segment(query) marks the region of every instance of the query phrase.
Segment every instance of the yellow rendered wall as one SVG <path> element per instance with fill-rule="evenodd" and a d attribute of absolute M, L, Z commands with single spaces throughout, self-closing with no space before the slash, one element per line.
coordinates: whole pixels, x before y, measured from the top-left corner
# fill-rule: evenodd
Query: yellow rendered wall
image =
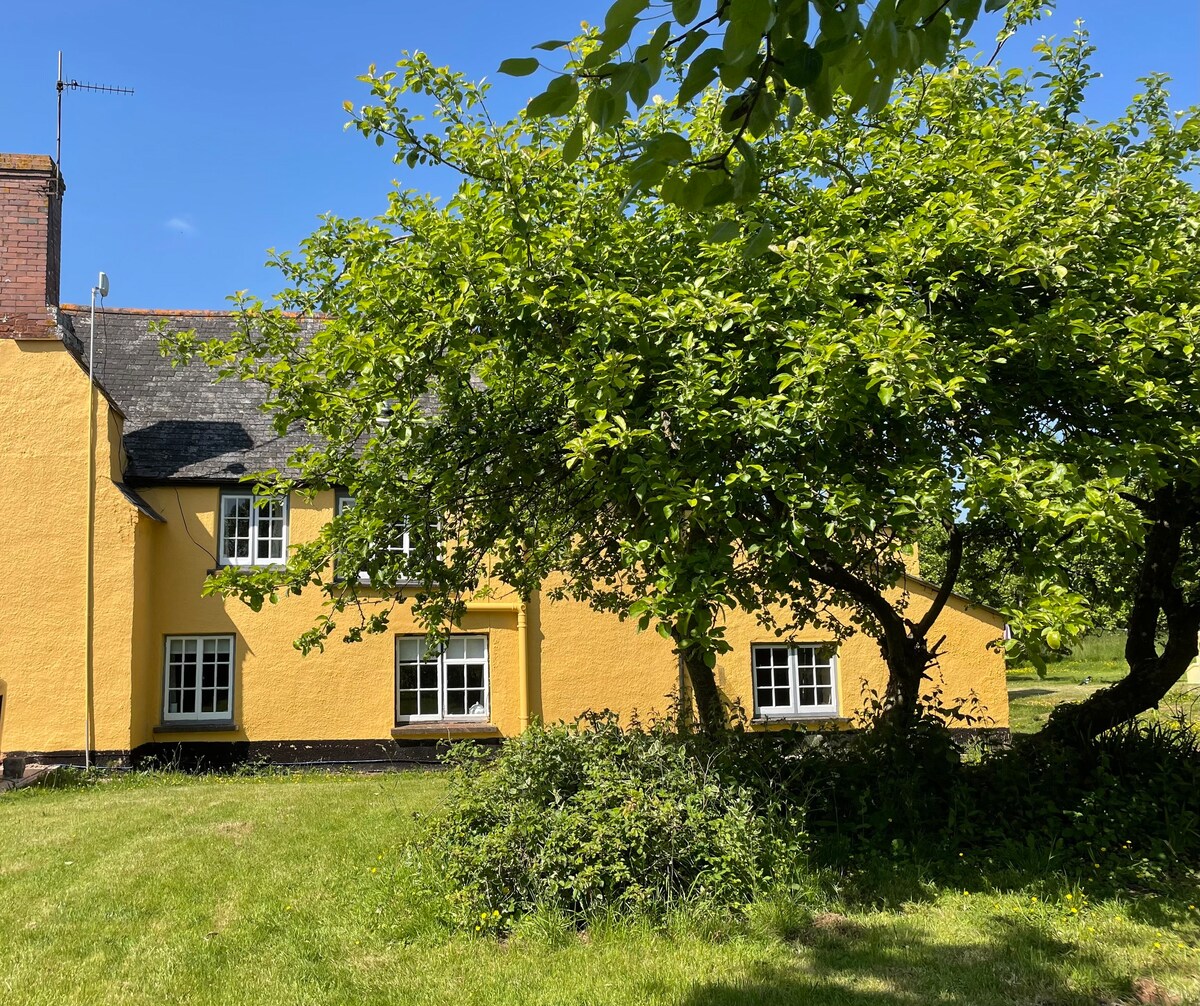
<path fill-rule="evenodd" d="M 6 694 L 0 737 L 0 751 L 81 751 L 84 746 L 88 400 L 91 385 L 79 366 L 58 341 L 20 342 L 0 339 L 0 484 L 6 512 L 0 527 L 0 605 L 6 616 L 0 639 L 0 686 Z M 127 750 L 131 718 L 129 668 L 132 648 L 133 542 L 139 515 L 112 484 L 111 475 L 120 469 L 120 417 L 97 394 L 96 587 L 94 749 Z"/>
<path fill-rule="evenodd" d="M 679 686 L 678 662 L 670 643 L 652 631 L 638 634 L 633 622 L 620 623 L 614 616 L 593 612 L 574 602 L 541 602 L 533 625 L 540 629 L 540 667 L 535 679 L 534 705 L 547 721 L 568 720 L 588 709 L 610 708 L 624 715 L 665 711 Z M 1002 635 L 1004 621 L 992 611 L 953 597 L 940 615 L 931 637 L 947 636 L 938 664 L 930 670 L 931 680 L 925 690 L 940 686 L 943 700 L 952 705 L 974 692 L 987 719 L 974 726 L 1008 727 L 1008 699 L 1003 655 L 990 645 Z M 715 670 L 718 686 L 727 699 L 740 702 L 749 716 L 753 715 L 751 644 L 779 642 L 772 631 L 761 626 L 754 617 L 737 610 L 726 617 L 726 638 L 733 649 L 719 658 Z M 874 638 L 858 633 L 838 645 L 838 716 L 855 718 L 862 709 L 864 689 L 882 695 L 887 685 L 887 669 Z M 923 581 L 906 581 L 908 617 L 916 619 L 927 610 L 934 593 Z M 830 642 L 834 637 L 826 630 L 801 630 L 789 638 L 800 643 Z M 903 593 L 897 589 L 892 600 L 899 602 Z"/>
<path fill-rule="evenodd" d="M 324 652 L 303 656 L 291 645 L 322 611 L 322 596 L 313 590 L 255 613 L 237 601 L 200 597 L 215 551 L 218 487 L 151 487 L 140 492 L 167 521 L 161 524 L 139 513 L 112 484 L 122 471 L 120 417 L 97 395 L 96 595 L 93 748 L 121 752 L 155 740 L 343 740 L 387 738 L 394 724 L 394 641 L 397 633 L 419 632 L 404 604 L 394 610 L 391 631 L 348 645 L 335 634 Z M 0 596 L 7 622 L 0 634 L 0 693 L 5 694 L 0 751 L 79 751 L 84 743 L 85 591 L 88 380 L 60 343 L 0 341 L 0 446 L 7 515 L 0 527 Z M 611 708 L 624 715 L 664 713 L 679 684 L 677 659 L 664 639 L 574 602 L 552 602 L 534 597 L 527 608 L 531 712 L 549 721 L 573 718 L 586 710 Z M 236 637 L 234 717 L 238 730 L 227 734 L 162 731 L 163 640 L 169 634 L 233 633 Z M 935 633 L 949 636 L 938 669 L 946 699 L 976 692 L 995 726 L 1008 725 L 1003 659 L 988 646 L 1002 631 L 998 616 L 954 599 L 943 614 Z M 461 630 L 489 636 L 491 722 L 507 735 L 520 731 L 515 612 L 479 611 L 468 614 Z M 882 693 L 887 674 L 874 640 L 859 635 L 840 644 L 839 712 L 846 717 L 860 708 L 861 682 Z M 739 611 L 728 616 L 727 636 L 733 647 L 715 669 L 721 690 L 751 711 L 750 644 L 775 638 Z M 323 492 L 310 502 L 295 496 L 290 502 L 289 541 L 309 540 L 332 513 L 333 494 Z M 929 603 L 929 587 L 908 581 L 914 614 Z M 825 633 L 801 632 L 796 641 L 822 641 Z M 343 613 L 343 628 L 356 616 Z"/>
<path fill-rule="evenodd" d="M 408 604 L 395 607 L 389 632 L 367 636 L 359 643 L 342 643 L 340 631 L 327 642 L 324 652 L 298 653 L 292 642 L 313 625 L 322 611 L 322 595 L 313 589 L 300 596 L 286 596 L 256 613 L 239 601 L 199 596 L 207 573 L 214 565 L 216 524 L 220 493 L 218 487 L 143 488 L 142 495 L 168 522 L 147 528 L 154 552 L 153 586 L 145 629 L 153 656 L 136 669 L 140 695 L 132 744 L 182 740 L 347 740 L 388 738 L 394 725 L 394 642 L 397 634 L 422 631 L 412 620 Z M 235 633 L 234 721 L 238 730 L 224 733 L 153 730 L 161 724 L 163 649 L 168 634 Z M 460 630 L 489 636 L 491 722 L 505 733 L 519 732 L 515 612 L 469 612 Z M 289 541 L 310 540 L 332 515 L 333 492 L 323 492 L 310 502 L 294 495 L 290 500 Z M 340 627 L 356 623 L 358 615 L 350 609 L 339 618 Z M 179 513 L 186 515 L 186 531 Z"/>

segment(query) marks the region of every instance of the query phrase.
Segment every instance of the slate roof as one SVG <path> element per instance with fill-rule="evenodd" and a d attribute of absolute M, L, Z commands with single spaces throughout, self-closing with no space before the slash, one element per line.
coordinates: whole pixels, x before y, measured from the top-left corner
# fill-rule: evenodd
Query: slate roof
<path fill-rule="evenodd" d="M 124 479 L 133 485 L 174 481 L 237 483 L 246 474 L 273 468 L 285 469 L 289 454 L 306 439 L 299 433 L 278 437 L 261 407 L 266 391 L 258 382 L 213 382 L 214 372 L 201 362 L 175 368 L 159 352 L 159 337 L 149 332 L 150 322 L 166 320 L 175 330 L 195 329 L 201 339 L 229 337 L 236 321 L 228 312 L 181 312 L 108 309 L 97 313 L 96 380 L 102 391 L 125 415 L 124 444 L 129 459 Z M 90 313 L 88 307 L 65 305 L 61 311 L 64 343 L 86 369 Z"/>

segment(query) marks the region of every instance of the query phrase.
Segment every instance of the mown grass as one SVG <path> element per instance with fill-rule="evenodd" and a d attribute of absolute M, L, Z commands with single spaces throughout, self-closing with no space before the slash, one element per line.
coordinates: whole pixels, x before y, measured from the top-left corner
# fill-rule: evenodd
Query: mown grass
<path fill-rule="evenodd" d="M 946 877 L 903 875 L 869 884 L 870 897 L 888 908 L 869 908 L 828 878 L 808 891 L 766 897 L 739 916 L 677 913 L 660 924 L 603 918 L 581 932 L 562 918 L 527 918 L 502 940 L 452 929 L 440 877 L 420 851 L 420 815 L 436 813 L 444 794 L 443 776 L 409 773 L 372 776 L 304 775 L 252 778 L 134 777 L 82 788 L 17 792 L 0 797 L 0 1000 L 8 1006 L 122 1003 L 374 1004 L 381 1003 L 516 1004 L 842 1004 L 846 1006 L 1073 1004 L 1132 1001 L 1135 980 L 1191 1002 L 1200 1001 L 1200 918 L 1189 895 L 1090 899 L 1086 890 L 1054 875 L 1016 889 L 997 884 L 965 862 L 952 890 Z"/>
<path fill-rule="evenodd" d="M 1060 661 L 1048 664 L 1046 676 L 1040 677 L 1031 665 L 1010 669 L 1008 676 L 1010 725 L 1013 733 L 1033 733 L 1044 725 L 1053 709 L 1060 703 L 1081 701 L 1093 692 L 1124 677 L 1128 669 L 1124 655 L 1125 637 L 1123 633 L 1107 633 L 1086 638 L 1075 646 L 1070 655 Z M 1200 724 L 1200 686 L 1181 684 L 1170 693 L 1158 709 L 1146 714 L 1145 718 L 1152 720 L 1182 720 Z"/>

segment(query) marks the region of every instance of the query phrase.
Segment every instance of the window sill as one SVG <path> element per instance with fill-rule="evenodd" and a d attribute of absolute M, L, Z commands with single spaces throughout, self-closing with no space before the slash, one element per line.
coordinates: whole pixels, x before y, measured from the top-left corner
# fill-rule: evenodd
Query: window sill
<path fill-rule="evenodd" d="M 385 585 L 386 589 L 407 588 L 415 588 L 421 586 L 421 581 L 416 579 L 408 578 L 400 578 Z M 356 579 L 357 584 L 373 589 L 384 589 L 373 584 L 369 576 L 360 574 Z"/>
<path fill-rule="evenodd" d="M 286 564 L 278 561 L 270 561 L 272 562 L 254 563 L 221 563 L 207 570 L 207 575 L 212 576 L 216 575 L 227 569 L 233 569 L 256 570 L 269 569 L 281 571 L 286 569 Z"/>
<path fill-rule="evenodd" d="M 433 720 L 406 723 L 395 726 L 391 731 L 392 739 L 453 738 L 489 738 L 502 736 L 500 729 L 489 722 L 479 721 Z"/>
<path fill-rule="evenodd" d="M 231 720 L 180 720 L 163 722 L 154 726 L 152 730 L 153 734 L 196 732 L 230 732 L 238 730 L 237 724 Z"/>
<path fill-rule="evenodd" d="M 800 714 L 757 715 L 750 719 L 750 725 L 800 724 L 824 723 L 842 725 L 849 725 L 852 721 L 851 717 L 840 716 L 835 713 L 806 713 Z"/>

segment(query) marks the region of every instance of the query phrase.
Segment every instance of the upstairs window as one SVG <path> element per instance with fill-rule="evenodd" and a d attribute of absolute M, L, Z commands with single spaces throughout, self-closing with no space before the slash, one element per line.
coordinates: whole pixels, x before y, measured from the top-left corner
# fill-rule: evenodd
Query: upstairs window
<path fill-rule="evenodd" d="M 222 565 L 252 566 L 280 564 L 286 562 L 288 508 L 286 499 L 280 499 L 233 492 L 222 494 L 219 525 L 219 558 Z"/>
<path fill-rule="evenodd" d="M 837 650 L 829 644 L 757 644 L 751 647 L 755 713 L 764 716 L 781 716 L 828 715 L 837 713 Z"/>
<path fill-rule="evenodd" d="M 418 546 L 418 536 L 411 531 L 408 523 L 404 522 L 391 528 L 383 547 L 387 552 L 397 553 L 406 560 L 416 553 Z M 336 499 L 335 513 L 338 517 L 355 506 L 356 501 L 354 497 L 345 493 L 340 493 Z M 366 584 L 371 582 L 370 574 L 361 570 L 358 575 L 359 582 Z M 417 583 L 416 579 L 400 578 L 399 584 Z"/>
<path fill-rule="evenodd" d="M 457 634 L 449 636 L 439 650 L 429 651 L 425 636 L 398 636 L 396 646 L 396 721 L 400 723 L 423 720 L 454 719 L 486 720 L 488 715 L 488 636 Z"/>

